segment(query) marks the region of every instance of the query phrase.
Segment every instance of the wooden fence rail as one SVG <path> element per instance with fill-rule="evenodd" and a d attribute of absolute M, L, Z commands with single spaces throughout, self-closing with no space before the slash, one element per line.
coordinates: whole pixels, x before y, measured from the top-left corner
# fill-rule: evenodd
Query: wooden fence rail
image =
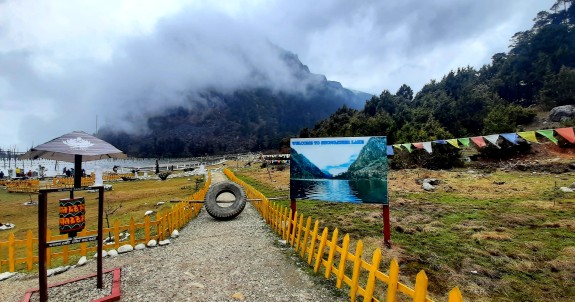
<path fill-rule="evenodd" d="M 339 238 L 339 232 L 337 228 L 332 233 L 331 239 L 329 239 L 329 229 L 325 228 L 320 232 L 318 219 L 312 224 L 311 216 L 305 219 L 303 214 L 293 213 L 287 208 L 271 202 L 261 193 L 235 176 L 230 170 L 226 168 L 225 173 L 228 178 L 244 187 L 249 198 L 262 200 L 251 202 L 270 226 L 277 233 L 292 246 L 297 253 L 312 266 L 316 273 L 323 269 L 325 278 L 328 279 L 334 276 L 337 288 L 341 288 L 344 282 L 350 288 L 350 301 L 356 301 L 357 297 L 361 296 L 365 302 L 374 301 L 383 301 L 392 302 L 396 301 L 398 292 L 418 302 L 433 302 L 427 295 L 428 280 L 424 270 L 420 271 L 416 276 L 415 290 L 398 281 L 399 277 L 399 266 L 396 259 L 392 260 L 387 274 L 379 270 L 382 258 L 381 250 L 377 248 L 373 253 L 371 260 L 363 258 L 363 242 L 358 240 L 354 252 L 350 251 L 350 238 L 348 233 L 343 238 L 342 245 L 338 246 Z M 459 289 L 455 287 L 449 292 L 448 302 L 461 302 L 463 299 Z M 376 299 L 376 288 L 381 289 L 385 288 L 386 292 Z"/>
<path fill-rule="evenodd" d="M 114 239 L 113 244 L 105 245 L 105 249 L 113 248 L 117 250 L 121 245 L 128 244 L 134 246 L 140 243 L 147 243 L 150 239 L 163 240 L 169 237 L 174 229 L 180 229 L 192 219 L 197 216 L 203 204 L 192 201 L 203 200 L 210 185 L 212 176 L 208 176 L 203 188 L 190 196 L 189 201 L 183 201 L 171 207 L 169 211 L 157 213 L 155 222 L 151 220 L 149 216 L 145 217 L 143 222 L 136 223 L 132 216 L 129 225 L 121 225 L 117 219 L 110 228 L 104 228 L 103 233 L 112 235 Z M 28 231 L 25 239 L 16 239 L 13 233 L 9 235 L 8 241 L 0 242 L 0 274 L 4 271 L 13 272 L 17 270 L 33 270 L 38 261 L 38 238 L 34 237 L 38 232 Z M 70 246 L 47 248 L 47 266 L 65 265 L 70 263 L 70 256 L 76 255 L 80 256 L 88 256 L 88 253 L 96 251 L 97 247 L 95 242 L 75 244 Z M 49 229 L 47 235 L 47 241 L 67 239 L 67 235 L 53 235 Z M 77 235 L 86 236 L 97 235 L 97 230 L 84 230 Z M 123 231 L 129 233 L 129 239 L 120 242 L 120 235 Z"/>

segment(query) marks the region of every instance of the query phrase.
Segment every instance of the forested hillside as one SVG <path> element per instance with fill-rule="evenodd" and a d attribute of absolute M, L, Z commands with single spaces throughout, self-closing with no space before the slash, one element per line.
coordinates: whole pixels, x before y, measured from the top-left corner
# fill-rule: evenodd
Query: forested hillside
<path fill-rule="evenodd" d="M 575 7 L 572 0 L 558 0 L 549 10 L 538 13 L 530 30 L 516 33 L 511 39 L 510 50 L 506 53 L 498 53 L 493 55 L 491 63 L 480 68 L 464 67 L 451 72 L 438 81 L 432 80 L 421 89 L 415 96 L 413 90 L 407 85 L 403 85 L 395 94 L 385 89 L 381 94 L 370 99 L 362 110 L 354 110 L 342 105 L 331 117 L 316 124 L 314 128 L 306 128 L 300 131 L 300 137 L 384 135 L 388 137 L 388 144 L 411 142 L 516 131 L 520 126 L 531 122 L 535 116 L 536 110 L 547 110 L 555 106 L 575 103 Z"/>

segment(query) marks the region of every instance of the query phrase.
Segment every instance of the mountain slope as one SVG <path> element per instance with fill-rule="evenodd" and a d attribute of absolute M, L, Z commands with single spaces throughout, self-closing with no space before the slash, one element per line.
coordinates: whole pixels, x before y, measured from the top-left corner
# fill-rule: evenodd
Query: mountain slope
<path fill-rule="evenodd" d="M 134 134 L 113 131 L 111 126 L 101 130 L 98 135 L 132 156 L 151 157 L 165 156 L 170 157 L 193 156 L 277 149 L 282 138 L 297 134 L 300 129 L 307 127 L 328 116 L 343 104 L 351 108 L 361 108 L 371 95 L 346 89 L 340 83 L 328 80 L 322 75 L 312 74 L 307 66 L 303 65 L 295 55 L 286 52 L 283 58 L 291 69 L 297 88 L 276 89 L 267 87 L 255 87 L 226 92 L 211 89 L 198 93 L 190 94 L 187 107 L 168 108 L 147 119 L 147 129 L 146 133 Z"/>

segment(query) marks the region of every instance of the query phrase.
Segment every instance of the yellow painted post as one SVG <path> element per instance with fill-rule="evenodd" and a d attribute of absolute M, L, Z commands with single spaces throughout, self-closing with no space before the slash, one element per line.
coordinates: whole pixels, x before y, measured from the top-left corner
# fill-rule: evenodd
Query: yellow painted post
<path fill-rule="evenodd" d="M 27 270 L 29 271 L 33 269 L 33 235 L 31 230 L 30 229 L 27 233 L 26 247 L 27 257 Z"/>
<path fill-rule="evenodd" d="M 328 256 L 327 264 L 326 268 L 325 277 L 327 279 L 329 278 L 332 270 L 333 262 L 334 257 L 337 244 L 338 236 L 338 229 L 336 228 L 333 233 L 332 235 L 332 239 L 330 243 L 330 248 Z"/>
<path fill-rule="evenodd" d="M 348 250 L 349 246 L 350 238 L 349 234 L 346 234 L 343 240 L 341 256 L 339 265 L 337 278 L 336 285 L 337 288 L 341 288 L 343 279 L 345 275 L 345 270 L 347 259 Z"/>
<path fill-rule="evenodd" d="M 156 216 L 156 225 L 157 231 L 158 241 L 162 240 L 162 235 L 163 237 L 161 230 L 161 214 L 158 212 Z"/>
<path fill-rule="evenodd" d="M 51 259 L 52 257 L 51 248 L 46 248 L 46 266 L 49 267 L 51 266 Z M 51 241 L 51 231 L 48 229 L 47 228 L 46 241 L 47 242 Z M 40 246 L 39 248 L 41 248 Z"/>
<path fill-rule="evenodd" d="M 389 278 L 387 292 L 387 297 L 386 301 L 389 302 L 395 302 L 396 300 L 396 296 L 398 283 L 399 273 L 399 266 L 397 261 L 395 258 L 391 261 L 390 265 Z"/>
<path fill-rule="evenodd" d="M 322 262 L 323 256 L 328 234 L 328 229 L 329 228 L 325 227 L 322 233 L 322 234 L 320 242 L 316 256 L 316 261 L 314 267 L 314 272 L 318 272 L 320 265 Z"/>
<path fill-rule="evenodd" d="M 293 214 L 293 219 L 291 219 L 291 213 L 290 216 L 290 227 L 288 230 L 290 238 L 290 244 L 293 248 L 296 235 L 297 219 L 298 214 L 297 211 Z"/>
<path fill-rule="evenodd" d="M 148 215 L 147 217 L 146 215 L 144 224 L 145 232 L 145 237 L 146 245 L 150 240 L 150 219 Z"/>
<path fill-rule="evenodd" d="M 316 239 L 317 239 L 317 235 L 319 226 L 319 222 L 317 219 L 315 222 L 314 229 L 311 235 L 310 244 L 310 246 L 308 250 L 309 251 L 308 256 L 308 264 L 312 265 L 311 264 L 311 262 L 313 257 Z"/>
<path fill-rule="evenodd" d="M 68 263 L 69 259 L 69 245 L 64 245 L 62 251 L 63 251 L 62 255 L 63 253 L 63 263 L 66 264 Z"/>
<path fill-rule="evenodd" d="M 297 254 L 298 249 L 300 246 L 302 229 L 303 221 L 303 214 L 301 214 L 299 220 L 297 233 L 295 247 L 295 251 Z M 295 229 L 294 232 L 295 234 Z"/>
<path fill-rule="evenodd" d="M 119 230 L 119 222 L 120 221 L 116 220 L 114 222 L 114 246 L 116 250 L 118 249 L 120 245 L 119 240 L 120 237 L 119 236 L 120 231 Z"/>
<path fill-rule="evenodd" d="M 365 290 L 364 298 L 363 302 L 368 302 L 372 301 L 374 291 L 375 287 L 375 280 L 376 282 L 375 274 L 379 269 L 380 264 L 382 256 L 381 251 L 378 247 L 374 252 L 372 259 L 372 262 L 370 266 L 369 273 Z"/>
<path fill-rule="evenodd" d="M 15 242 L 14 233 L 10 233 L 8 239 L 8 258 L 9 272 L 14 272 L 15 270 Z"/>
<path fill-rule="evenodd" d="M 303 242 L 300 243 L 301 247 L 301 257 L 304 259 L 307 248 L 307 243 L 311 227 L 311 215 L 307 220 L 305 230 L 303 241 Z"/>
<path fill-rule="evenodd" d="M 448 302 L 462 302 L 463 300 L 462 294 L 457 286 L 450 291 L 449 296 Z"/>
<path fill-rule="evenodd" d="M 291 217 L 291 210 L 290 208 L 289 212 L 287 208 L 283 208 L 282 215 L 282 238 L 287 241 L 288 240 L 289 220 L 288 213 Z"/>
<path fill-rule="evenodd" d="M 129 228 L 130 238 L 130 244 L 132 247 L 135 246 L 135 225 L 133 217 L 131 217 L 130 222 Z"/>
<path fill-rule="evenodd" d="M 81 256 L 87 256 L 87 243 L 85 242 L 80 244 L 80 252 Z M 87 232 L 84 228 L 80 234 L 80 236 L 86 236 Z"/>
<path fill-rule="evenodd" d="M 353 302 L 357 299 L 356 298 L 357 290 L 359 285 L 359 281 L 361 265 L 361 255 L 363 251 L 363 241 L 359 240 L 356 247 L 355 255 L 355 259 L 353 268 L 352 279 L 351 277 L 350 299 Z"/>
<path fill-rule="evenodd" d="M 422 270 L 417 274 L 415 288 L 415 293 L 413 301 L 416 302 L 424 302 L 427 294 L 428 280 L 427 276 L 423 270 Z"/>

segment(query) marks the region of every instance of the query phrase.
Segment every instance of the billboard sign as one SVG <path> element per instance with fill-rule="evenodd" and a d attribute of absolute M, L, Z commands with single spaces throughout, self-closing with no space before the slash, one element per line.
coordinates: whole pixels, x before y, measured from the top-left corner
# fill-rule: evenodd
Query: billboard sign
<path fill-rule="evenodd" d="M 387 157 L 387 146 L 386 137 L 340 137 L 338 138 L 303 138 L 291 139 L 290 143 L 291 151 L 290 176 L 290 198 L 295 199 L 307 199 L 338 202 L 371 203 L 388 204 L 387 175 L 388 170 Z"/>
<path fill-rule="evenodd" d="M 74 234 L 83 230 L 85 226 L 85 201 L 83 197 L 79 197 L 77 198 L 68 198 L 59 200 L 59 224 L 60 234 L 74 233 Z"/>

